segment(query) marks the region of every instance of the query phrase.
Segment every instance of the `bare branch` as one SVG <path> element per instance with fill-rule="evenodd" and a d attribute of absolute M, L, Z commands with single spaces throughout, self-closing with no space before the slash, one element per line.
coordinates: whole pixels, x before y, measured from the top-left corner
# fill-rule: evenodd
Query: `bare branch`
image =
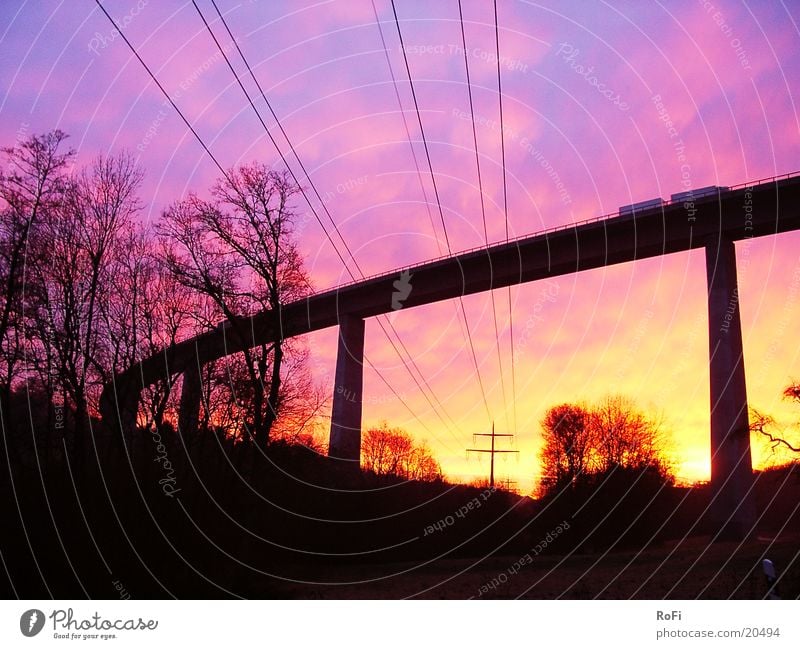
<path fill-rule="evenodd" d="M 767 427 L 775 425 L 775 420 L 771 416 L 763 414 L 751 407 L 751 416 L 750 431 L 758 433 L 767 437 L 773 449 L 783 446 L 796 453 L 800 453 L 800 447 L 796 447 L 784 438 L 774 435 L 767 430 Z"/>

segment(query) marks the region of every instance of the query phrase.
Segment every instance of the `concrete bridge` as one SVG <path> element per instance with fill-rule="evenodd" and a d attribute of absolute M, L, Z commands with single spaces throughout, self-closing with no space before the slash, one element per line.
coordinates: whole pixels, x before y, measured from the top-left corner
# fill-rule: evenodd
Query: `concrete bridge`
<path fill-rule="evenodd" d="M 752 490 L 752 466 L 734 241 L 800 230 L 800 175 L 791 175 L 734 187 L 696 199 L 694 203 L 674 202 L 623 214 L 605 216 L 411 266 L 413 289 L 401 305 L 406 309 L 493 289 L 698 248 L 705 248 L 708 297 L 712 476 L 715 517 L 725 534 L 742 535 L 751 529 L 755 514 Z M 195 427 L 200 407 L 200 366 L 244 348 L 339 325 L 339 338 L 332 409 L 329 454 L 357 468 L 360 455 L 365 318 L 391 312 L 394 284 L 406 267 L 312 295 L 284 306 L 280 312 L 262 312 L 240 320 L 246 327 L 221 327 L 170 347 L 117 375 L 105 389 L 100 404 L 104 419 L 126 432 L 134 429 L 140 389 L 168 376 L 184 375 L 179 414 L 179 429 Z M 235 331 L 248 331 L 247 339 L 238 337 Z"/>

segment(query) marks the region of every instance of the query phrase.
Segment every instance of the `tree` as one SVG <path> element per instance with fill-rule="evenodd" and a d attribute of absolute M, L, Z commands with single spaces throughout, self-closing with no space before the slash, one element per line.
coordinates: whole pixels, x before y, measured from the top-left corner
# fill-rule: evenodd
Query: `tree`
<path fill-rule="evenodd" d="M 309 366 L 309 351 L 298 339 L 291 339 L 283 342 L 287 351 L 283 363 L 283 374 L 278 401 L 279 416 L 274 425 L 274 437 L 290 443 L 301 443 L 309 447 L 311 440 L 319 431 L 321 421 L 320 416 L 323 409 L 329 401 L 325 388 L 314 382 Z M 312 445 L 315 449 L 318 445 L 315 440 Z"/>
<path fill-rule="evenodd" d="M 548 410 L 541 423 L 544 443 L 540 453 L 542 468 L 542 487 L 549 492 L 568 486 L 573 487 L 584 477 L 589 468 L 592 454 L 589 422 L 590 414 L 585 406 L 574 404 L 561 404 Z"/>
<path fill-rule="evenodd" d="M 129 299 L 117 294 L 114 268 L 125 248 L 124 234 L 140 208 L 137 192 L 143 175 L 130 155 L 124 153 L 116 156 L 99 156 L 89 167 L 70 177 L 66 184 L 61 201 L 50 210 L 32 233 L 32 245 L 46 262 L 30 267 L 30 314 L 44 356 L 37 362 L 44 363 L 48 375 L 57 377 L 58 385 L 52 385 L 52 391 L 61 390 L 75 414 L 74 451 L 79 462 L 85 449 L 84 435 L 89 423 L 90 408 L 101 386 L 111 378 L 115 353 L 110 347 L 102 316 L 108 301 Z"/>
<path fill-rule="evenodd" d="M 36 258 L 37 251 L 31 245 L 31 232 L 62 203 L 66 182 L 66 169 L 74 154 L 72 150 L 64 150 L 63 144 L 67 136 L 58 129 L 44 135 L 34 135 L 12 147 L 1 149 L 7 159 L 7 173 L 0 173 L 0 282 L 0 364 L 0 411 L 6 413 L 13 384 L 18 375 L 19 366 L 25 341 L 23 297 L 26 283 L 26 271 L 36 266 L 41 260 Z"/>
<path fill-rule="evenodd" d="M 786 431 L 775 431 L 777 423 L 772 416 L 765 414 L 751 407 L 750 416 L 750 428 L 751 432 L 756 432 L 766 437 L 773 450 L 781 448 L 786 450 L 794 454 L 800 454 L 800 441 L 796 442 L 786 435 Z M 800 404 L 800 382 L 792 381 L 784 390 L 782 394 L 784 399 Z"/>
<path fill-rule="evenodd" d="M 110 272 L 118 299 L 102 300 L 101 314 L 108 343 L 108 365 L 118 371 L 173 345 L 183 338 L 198 332 L 197 319 L 202 312 L 198 298 L 168 272 L 158 251 L 156 239 L 141 225 L 130 224 L 122 233 L 120 254 L 114 255 Z M 140 400 L 144 426 L 160 429 L 166 415 L 176 377 L 166 376 L 144 388 Z"/>
<path fill-rule="evenodd" d="M 610 396 L 593 406 L 578 404 L 562 404 L 549 409 L 542 422 L 543 445 L 540 455 L 542 470 L 541 490 L 546 494 L 554 493 L 566 487 L 574 488 L 580 484 L 587 484 L 596 476 L 620 472 L 635 472 L 650 471 L 665 480 L 671 480 L 671 469 L 666 460 L 666 441 L 661 424 L 640 411 L 631 400 L 618 396 Z"/>
<path fill-rule="evenodd" d="M 292 234 L 295 215 L 290 206 L 291 199 L 299 190 L 286 172 L 273 171 L 261 164 L 251 164 L 231 171 L 213 186 L 211 200 L 202 200 L 195 194 L 171 206 L 157 227 L 165 248 L 165 262 L 171 273 L 186 287 L 209 298 L 217 308 L 220 317 L 238 340 L 246 341 L 253 335 L 242 318 L 258 312 L 272 313 L 274 330 L 279 333 L 281 304 L 301 298 L 310 292 L 310 284 Z M 245 427 L 249 436 L 261 447 L 266 445 L 280 410 L 284 340 L 279 338 L 271 344 L 242 345 L 240 371 L 230 373 L 233 402 L 247 408 L 250 417 Z"/>
<path fill-rule="evenodd" d="M 442 473 L 440 465 L 434 458 L 426 444 L 416 444 L 408 432 L 399 428 L 391 428 L 384 421 L 380 426 L 368 429 L 363 436 L 362 445 L 362 467 L 379 475 L 392 475 L 409 480 L 430 481 L 441 479 Z"/>
<path fill-rule="evenodd" d="M 661 427 L 658 422 L 642 413 L 631 400 L 621 396 L 610 396 L 603 400 L 589 411 L 589 437 L 592 441 L 594 469 L 602 473 L 618 468 L 640 470 L 648 467 L 666 471 L 664 452 L 666 446 Z"/>

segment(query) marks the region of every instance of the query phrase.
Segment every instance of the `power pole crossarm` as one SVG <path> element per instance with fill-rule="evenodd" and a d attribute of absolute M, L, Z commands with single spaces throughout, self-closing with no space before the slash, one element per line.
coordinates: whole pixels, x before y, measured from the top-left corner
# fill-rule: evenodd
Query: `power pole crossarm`
<path fill-rule="evenodd" d="M 514 434 L 509 434 L 495 433 L 493 421 L 492 426 L 492 433 L 475 433 L 473 437 L 491 437 L 491 449 L 486 449 L 470 448 L 466 449 L 467 453 L 473 452 L 484 453 L 490 453 L 491 460 L 490 463 L 490 486 L 494 488 L 494 459 L 496 454 L 501 453 L 520 453 L 516 450 L 495 449 L 495 439 L 499 437 L 502 438 L 513 438 Z"/>

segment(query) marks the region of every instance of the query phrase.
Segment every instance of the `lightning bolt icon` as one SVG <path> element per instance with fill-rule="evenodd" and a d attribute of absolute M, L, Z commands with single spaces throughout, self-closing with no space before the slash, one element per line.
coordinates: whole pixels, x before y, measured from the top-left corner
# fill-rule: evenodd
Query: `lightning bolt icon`
<path fill-rule="evenodd" d="M 38 616 L 36 612 L 35 611 L 31 613 L 29 620 L 29 633 L 34 627 L 34 626 L 38 620 Z"/>

